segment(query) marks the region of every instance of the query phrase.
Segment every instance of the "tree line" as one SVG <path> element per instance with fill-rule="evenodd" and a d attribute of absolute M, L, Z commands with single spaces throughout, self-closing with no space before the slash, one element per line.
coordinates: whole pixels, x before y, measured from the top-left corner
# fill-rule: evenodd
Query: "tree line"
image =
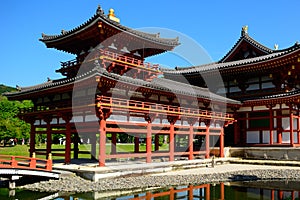
<path fill-rule="evenodd" d="M 22 102 L 18 101 L 9 101 L 5 96 L 1 95 L 0 96 L 0 142 L 5 143 L 3 142 L 7 142 L 12 139 L 23 140 L 28 141 L 30 133 L 30 125 L 24 121 L 18 118 L 19 111 L 21 108 L 25 108 L 32 107 L 33 105 L 31 101 L 26 100 Z M 0 85 L 0 94 L 1 94 L 5 92 L 10 92 L 15 90 L 14 88 L 5 86 L 4 85 Z"/>

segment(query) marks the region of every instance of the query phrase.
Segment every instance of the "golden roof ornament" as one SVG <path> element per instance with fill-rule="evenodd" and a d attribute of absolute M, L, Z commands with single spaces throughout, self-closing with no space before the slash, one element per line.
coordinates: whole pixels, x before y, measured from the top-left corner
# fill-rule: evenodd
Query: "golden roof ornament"
<path fill-rule="evenodd" d="M 278 50 L 279 49 L 279 45 L 277 44 L 275 44 L 274 47 L 275 50 Z"/>
<path fill-rule="evenodd" d="M 242 35 L 248 34 L 248 25 L 246 25 L 242 27 Z"/>
<path fill-rule="evenodd" d="M 118 22 L 116 23 L 120 23 L 120 19 L 116 17 L 114 13 L 114 9 L 110 8 L 112 9 L 109 9 L 109 11 L 108 18 L 112 20 L 113 21 Z"/>

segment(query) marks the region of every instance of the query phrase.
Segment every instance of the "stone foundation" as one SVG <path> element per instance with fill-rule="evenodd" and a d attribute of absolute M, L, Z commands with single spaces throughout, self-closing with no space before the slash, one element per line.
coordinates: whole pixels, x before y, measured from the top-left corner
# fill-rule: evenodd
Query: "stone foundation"
<path fill-rule="evenodd" d="M 288 160 L 299 161 L 300 159 L 300 148 L 290 147 L 240 147 L 242 148 L 234 147 L 228 147 L 228 152 L 227 156 L 234 157 L 239 157 L 249 159 L 254 159 L 283 160 Z"/>

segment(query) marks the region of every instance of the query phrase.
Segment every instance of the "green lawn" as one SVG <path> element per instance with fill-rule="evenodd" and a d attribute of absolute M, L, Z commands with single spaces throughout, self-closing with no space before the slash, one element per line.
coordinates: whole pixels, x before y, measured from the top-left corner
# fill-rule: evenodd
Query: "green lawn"
<path fill-rule="evenodd" d="M 3 155 L 7 155 L 24 156 L 28 156 L 29 154 L 29 147 L 26 145 L 15 145 L 17 146 L 12 146 L 0 147 L 0 154 Z"/>
<path fill-rule="evenodd" d="M 15 145 L 17 146 L 12 146 L 0 147 L 0 154 L 5 155 L 25 156 L 29 156 L 29 146 L 25 145 Z M 134 144 L 117 144 L 117 152 L 134 152 Z M 63 153 L 64 151 L 65 146 L 63 145 L 53 144 L 52 146 L 53 152 L 59 153 Z M 88 152 L 92 151 L 91 150 L 91 146 L 90 144 L 86 144 L 84 145 L 79 145 L 79 151 Z M 106 146 L 106 154 L 110 154 L 111 150 L 111 145 L 109 142 Z M 79 158 L 91 158 L 90 154 L 85 153 L 87 154 L 81 154 L 80 153 Z M 46 146 L 47 145 L 43 144 L 39 146 L 37 144 L 36 149 L 46 149 Z M 140 145 L 140 151 L 146 151 L 146 145 L 141 144 L 143 145 Z M 166 150 L 168 149 L 168 145 L 164 145 L 159 149 L 162 150 Z M 45 158 L 45 156 L 43 155 L 39 155 L 36 157 L 41 158 Z M 62 159 L 62 157 L 57 157 L 53 156 L 53 159 Z M 98 153 L 99 146 L 97 145 L 96 149 Z M 152 145 L 152 150 L 154 150 L 154 145 Z M 71 147 L 72 149 L 73 147 L 73 143 Z M 60 151 L 55 151 L 55 150 L 59 150 Z"/>

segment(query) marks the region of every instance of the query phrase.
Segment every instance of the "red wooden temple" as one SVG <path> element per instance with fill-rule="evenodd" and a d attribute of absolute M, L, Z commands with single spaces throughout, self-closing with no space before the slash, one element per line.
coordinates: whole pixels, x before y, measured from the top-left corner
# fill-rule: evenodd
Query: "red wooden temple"
<path fill-rule="evenodd" d="M 224 128 L 235 121 L 233 115 L 219 108 L 226 106 L 230 110 L 237 110 L 241 106 L 239 101 L 229 99 L 213 93 L 206 88 L 182 83 L 177 81 L 160 77 L 162 71 L 158 65 L 145 62 L 145 58 L 172 50 L 180 44 L 178 38 L 171 39 L 161 38 L 159 34 L 153 34 L 137 31 L 121 25 L 113 10 L 106 16 L 100 6 L 93 17 L 81 25 L 69 31 L 62 30 L 59 35 L 50 35 L 42 34 L 41 40 L 47 47 L 74 54 L 76 59 L 61 63 L 61 68 L 56 71 L 62 74 L 63 78 L 55 80 L 49 80 L 42 84 L 30 87 L 18 88 L 18 92 L 5 94 L 11 100 L 30 100 L 35 104 L 33 108 L 21 111 L 20 117 L 31 124 L 30 143 L 30 156 L 34 153 L 44 155 L 63 156 L 66 164 L 71 162 L 71 154 L 75 159 L 81 156 L 78 146 L 81 139 L 89 137 L 91 144 L 91 158 L 97 158 L 100 166 L 105 166 L 106 161 L 125 158 L 143 158 L 148 164 L 157 158 L 165 157 L 172 161 L 180 157 L 185 157 L 191 160 L 198 157 L 208 158 L 217 141 L 218 155 L 224 157 Z M 119 144 L 117 140 L 118 135 L 131 135 L 134 139 L 134 152 L 120 152 L 116 149 Z M 54 134 L 64 134 L 66 139 L 63 153 L 55 152 L 52 148 L 52 141 Z M 39 134 L 45 134 L 47 143 L 46 149 L 36 149 L 35 141 Z M 146 151 L 140 150 L 141 143 L 139 138 L 145 138 Z M 163 138 L 169 149 L 160 149 L 160 141 Z M 106 152 L 106 145 L 110 143 L 110 152 Z"/>
<path fill-rule="evenodd" d="M 220 61 L 206 65 L 187 67 L 178 67 L 174 70 L 164 70 L 164 77 L 175 81 L 180 76 L 184 76 L 192 85 L 204 87 L 205 83 L 202 77 L 212 78 L 217 74 L 221 74 L 224 81 L 224 85 L 220 85 L 209 89 L 217 94 L 225 94 L 228 98 L 240 101 L 243 105 L 238 109 L 234 109 L 230 111 L 238 122 L 234 124 L 234 128 L 230 127 L 225 130 L 226 138 L 225 137 L 226 145 L 237 146 L 300 146 L 300 116 L 299 112 L 300 104 L 300 78 L 299 74 L 300 64 L 300 46 L 297 42 L 291 47 L 283 49 L 278 49 L 278 45 L 271 49 L 261 44 L 249 36 L 247 25 L 242 29 L 240 38 L 232 48 Z"/>

